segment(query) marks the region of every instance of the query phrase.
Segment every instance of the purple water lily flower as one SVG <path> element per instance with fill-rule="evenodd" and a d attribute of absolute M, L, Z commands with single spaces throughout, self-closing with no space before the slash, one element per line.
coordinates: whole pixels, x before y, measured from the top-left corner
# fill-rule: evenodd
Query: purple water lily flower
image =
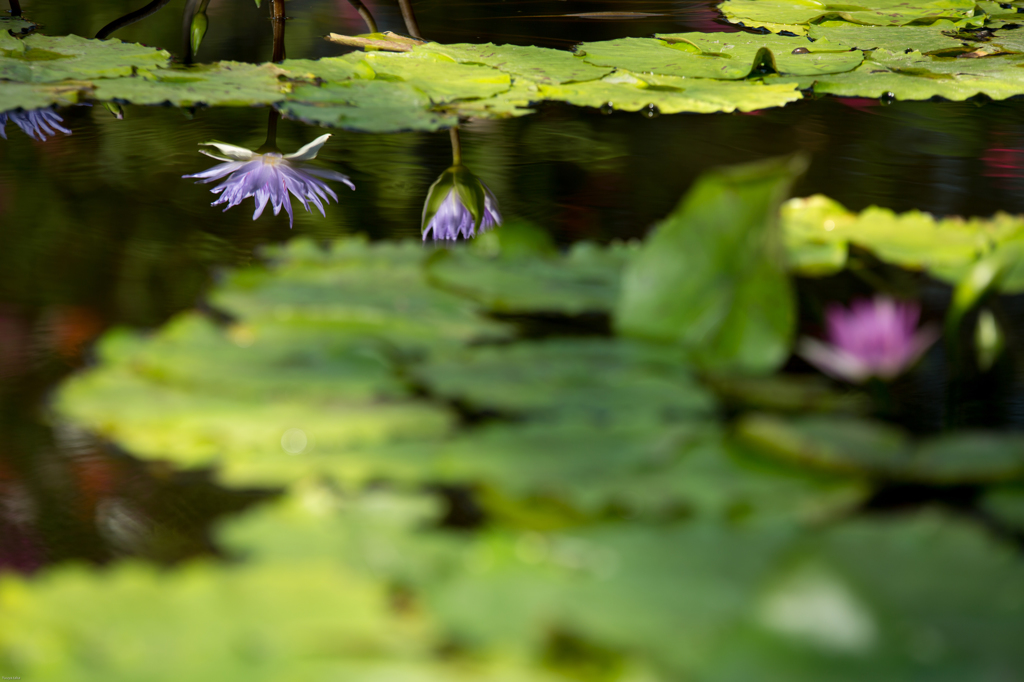
<path fill-rule="evenodd" d="M 314 159 L 331 134 L 324 134 L 292 154 L 284 155 L 274 152 L 260 154 L 244 148 L 217 142 L 202 143 L 216 148 L 223 156 L 219 156 L 206 150 L 199 150 L 203 154 L 224 162 L 200 173 L 182 176 L 186 178 L 199 178 L 199 183 L 208 183 L 227 177 L 222 183 L 212 188 L 211 192 L 222 195 L 210 205 L 227 204 L 224 211 L 241 203 L 245 198 L 254 197 L 256 205 L 253 220 L 258 218 L 269 203 L 273 206 L 274 215 L 278 215 L 283 207 L 292 227 L 294 218 L 289 193 L 299 200 L 305 210 L 309 212 L 311 203 L 326 217 L 322 201 L 339 200 L 334 191 L 320 178 L 342 182 L 354 190 L 354 185 L 348 177 L 338 172 L 301 163 Z"/>
<path fill-rule="evenodd" d="M 44 141 L 60 132 L 69 135 L 73 132 L 62 126 L 63 118 L 50 108 L 41 108 L 27 111 L 11 111 L 0 114 L 0 137 L 6 140 L 7 136 L 5 128 L 8 121 L 13 122 L 30 137 L 39 141 Z"/>
<path fill-rule="evenodd" d="M 864 299 L 853 301 L 849 309 L 833 304 L 826 312 L 828 343 L 809 338 L 801 339 L 797 353 L 827 375 L 854 383 L 861 383 L 873 377 L 889 380 L 901 374 L 917 361 L 939 336 L 937 329 L 929 326 L 919 328 L 920 308 L 915 303 L 901 302 L 881 295 L 870 300 Z"/>
<path fill-rule="evenodd" d="M 446 170 L 430 188 L 424 209 L 422 221 L 422 236 L 425 241 L 429 234 L 435 240 L 455 241 L 460 237 L 468 239 L 478 233 L 482 233 L 500 224 L 502 220 L 495 197 L 488 187 L 466 168 L 459 164 Z"/>

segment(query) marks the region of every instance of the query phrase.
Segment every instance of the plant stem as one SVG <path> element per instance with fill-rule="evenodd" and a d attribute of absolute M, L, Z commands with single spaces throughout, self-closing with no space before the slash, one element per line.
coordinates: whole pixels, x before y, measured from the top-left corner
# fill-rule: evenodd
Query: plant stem
<path fill-rule="evenodd" d="M 348 0 L 349 2 L 361 17 L 366 25 L 369 33 L 378 33 L 378 28 L 374 18 L 366 6 L 359 0 Z"/>
<path fill-rule="evenodd" d="M 274 36 L 274 41 L 272 61 L 279 62 L 285 59 L 285 43 L 284 45 L 286 15 L 285 14 L 285 4 L 284 0 L 273 0 L 271 8 Z"/>
<path fill-rule="evenodd" d="M 462 161 L 461 144 L 458 127 L 457 126 L 450 129 L 450 136 L 452 148 L 453 164 L 455 166 L 461 165 Z"/>
<path fill-rule="evenodd" d="M 105 26 L 96 34 L 96 39 L 106 39 L 113 33 L 121 28 L 138 22 L 153 14 L 168 4 L 171 0 L 155 0 L 139 9 L 124 15 L 116 19 Z M 12 14 L 16 5 L 18 6 L 18 13 L 20 16 L 20 5 L 17 0 L 11 0 Z"/>
<path fill-rule="evenodd" d="M 399 4 L 408 33 L 415 39 L 424 40 L 420 32 L 411 5 L 410 0 L 399 0 Z"/>
<path fill-rule="evenodd" d="M 270 152 L 274 152 L 279 153 L 280 151 L 276 143 L 277 131 L 277 125 L 280 118 L 279 112 L 275 109 L 271 108 L 268 120 L 266 141 L 261 147 L 256 150 L 256 153 L 262 154 Z"/>
<path fill-rule="evenodd" d="M 22 11 L 19 0 L 9 0 L 10 6 L 10 12 L 11 16 L 22 16 Z"/>

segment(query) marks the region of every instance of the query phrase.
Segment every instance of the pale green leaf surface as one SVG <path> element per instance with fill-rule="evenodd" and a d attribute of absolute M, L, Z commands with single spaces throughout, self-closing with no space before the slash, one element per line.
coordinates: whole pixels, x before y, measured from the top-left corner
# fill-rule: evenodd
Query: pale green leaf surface
<path fill-rule="evenodd" d="M 658 34 L 657 38 L 675 45 L 692 45 L 700 49 L 699 58 L 716 57 L 750 62 L 753 67 L 761 64 L 760 50 L 767 50 L 770 54 L 764 56 L 764 64 L 780 73 L 794 75 L 810 75 L 850 71 L 860 64 L 863 59 L 862 53 L 839 40 L 819 39 L 813 42 L 803 37 L 791 37 L 775 35 L 757 35 L 746 33 L 690 33 Z"/>
<path fill-rule="evenodd" d="M 821 0 L 727 0 L 718 6 L 729 21 L 755 27 L 767 22 L 775 24 L 810 24 L 826 19 L 840 19 L 859 24 L 889 26 L 898 26 L 914 23 L 930 23 L 938 19 L 959 20 L 968 19 L 974 15 L 975 5 L 974 0 L 874 0 L 858 5 L 825 2 Z"/>
<path fill-rule="evenodd" d="M 135 68 L 158 68 L 168 65 L 170 55 L 165 51 L 112 39 L 104 41 L 86 39 L 76 36 L 51 37 L 38 34 L 32 34 L 22 39 L 25 51 L 5 51 L 0 57 L 0 78 L 13 81 L 42 83 L 60 81 L 69 79 L 84 80 L 130 76 Z"/>
<path fill-rule="evenodd" d="M 862 50 L 883 49 L 893 53 L 904 52 L 908 49 L 926 53 L 963 47 L 964 41 L 947 35 L 951 28 L 939 25 L 927 26 L 865 26 L 843 22 L 827 22 L 822 25 L 813 25 L 809 27 L 808 36 L 815 40 L 827 40 Z"/>
<path fill-rule="evenodd" d="M 432 103 L 439 104 L 462 99 L 480 99 L 508 91 L 512 85 L 509 75 L 491 67 L 459 63 L 445 56 L 423 52 L 394 53 L 384 52 L 369 52 L 363 57 L 379 78 L 396 79 L 411 85 L 427 95 Z"/>
<path fill-rule="evenodd" d="M 398 132 L 408 130 L 437 130 L 454 126 L 458 123 L 458 118 L 450 114 L 430 110 L 430 99 L 421 91 L 406 83 L 371 80 L 356 80 L 320 86 L 306 85 L 296 88 L 285 103 L 278 105 L 279 109 L 288 116 L 305 122 L 363 132 Z"/>
<path fill-rule="evenodd" d="M 148 105 L 169 103 L 175 106 L 192 106 L 198 104 L 213 106 L 239 106 L 280 102 L 285 98 L 285 86 L 280 80 L 281 70 L 272 64 L 256 65 L 237 62 L 221 62 L 214 65 L 204 65 L 178 69 L 161 69 L 124 78 L 97 80 L 95 96 L 100 99 L 125 101 L 141 105 Z"/>
<path fill-rule="evenodd" d="M 500 70 L 516 78 L 548 84 L 596 80 L 608 74 L 611 69 L 598 67 L 587 63 L 570 52 L 533 46 L 481 44 L 450 44 L 428 43 L 413 50 L 445 55 L 462 63 L 483 64 Z"/>
<path fill-rule="evenodd" d="M 0 113 L 17 109 L 32 110 L 56 104 L 62 105 L 78 103 L 90 89 L 90 84 L 82 82 L 68 82 L 57 84 L 41 84 L 0 81 Z"/>

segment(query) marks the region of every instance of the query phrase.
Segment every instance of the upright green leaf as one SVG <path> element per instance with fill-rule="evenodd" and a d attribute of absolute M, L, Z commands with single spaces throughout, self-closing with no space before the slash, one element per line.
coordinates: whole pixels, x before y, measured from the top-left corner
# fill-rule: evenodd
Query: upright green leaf
<path fill-rule="evenodd" d="M 795 319 L 793 296 L 781 260 L 777 218 L 780 203 L 804 164 L 800 158 L 785 158 L 710 172 L 700 178 L 676 210 L 658 225 L 626 268 L 621 294 L 615 310 L 615 327 L 624 334 L 679 344 L 691 352 L 696 359 L 708 367 L 756 372 L 773 371 L 788 355 Z"/>

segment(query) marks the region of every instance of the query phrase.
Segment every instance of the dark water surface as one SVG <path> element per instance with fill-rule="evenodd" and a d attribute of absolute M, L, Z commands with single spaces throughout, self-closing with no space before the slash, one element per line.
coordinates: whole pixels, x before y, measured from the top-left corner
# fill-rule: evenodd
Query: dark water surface
<path fill-rule="evenodd" d="M 419 237 L 419 216 L 428 186 L 451 162 L 448 134 L 368 135 L 336 131 L 318 158 L 320 164 L 351 176 L 358 190 L 337 187 L 341 203 L 328 206 L 327 217 L 299 212 L 291 230 L 286 216 L 265 215 L 253 222 L 250 201 L 225 213 L 210 206 L 209 188 L 180 178 L 214 164 L 197 153 L 199 143 L 214 139 L 255 149 L 265 140 L 268 110 L 258 108 L 182 110 L 128 106 L 122 121 L 102 107 L 76 107 L 61 112 L 73 134 L 37 143 L 9 124 L 0 153 L 0 566 L 27 569 L 76 556 L 99 561 L 130 553 L 168 561 L 210 549 L 205 533 L 210 518 L 242 508 L 260 495 L 225 492 L 196 475 L 183 476 L 158 465 L 143 464 L 49 417 L 47 400 L 58 380 L 88 362 L 90 342 L 112 325 L 154 328 L 176 312 L 198 304 L 220 268 L 252 262 L 259 246 L 306 234 L 321 238 L 362 232 L 374 237 Z M 528 218 L 551 232 L 560 243 L 638 237 L 672 208 L 697 175 L 706 168 L 803 150 L 812 157 L 811 169 L 795 190 L 798 195 L 824 192 L 855 210 L 874 204 L 899 210 L 920 209 L 943 215 L 989 215 L 998 210 L 1024 214 L 1024 101 L 895 103 L 887 106 L 870 100 L 821 99 L 751 114 L 647 116 L 548 106 L 523 119 L 472 123 L 463 130 L 465 161 L 495 192 L 506 218 Z M 440 41 L 536 44 L 569 49 L 577 41 L 646 35 L 658 31 L 735 30 L 719 22 L 712 4 L 701 2 L 454 2 L 422 0 L 415 5 L 424 35 Z M 271 50 L 270 22 L 251 0 L 214 0 L 209 11 L 211 26 L 198 60 L 267 61 Z M 322 39 L 327 32 L 360 33 L 365 30 L 346 0 L 296 0 L 288 4 L 288 57 L 339 55 L 345 50 Z M 135 3 L 23 0 L 24 12 L 51 33 L 90 35 Z M 174 2 L 160 13 L 115 35 L 181 52 L 181 2 Z M 290 152 L 325 131 L 282 120 L 277 142 Z M 403 30 L 396 4 L 368 2 L 383 30 Z M 1024 400 L 1010 389 L 1000 424 L 1024 424 Z M 633 12 L 631 16 L 569 16 L 605 12 Z M 935 288 L 937 308 L 948 292 Z M 935 387 L 913 389 L 928 396 Z"/>

